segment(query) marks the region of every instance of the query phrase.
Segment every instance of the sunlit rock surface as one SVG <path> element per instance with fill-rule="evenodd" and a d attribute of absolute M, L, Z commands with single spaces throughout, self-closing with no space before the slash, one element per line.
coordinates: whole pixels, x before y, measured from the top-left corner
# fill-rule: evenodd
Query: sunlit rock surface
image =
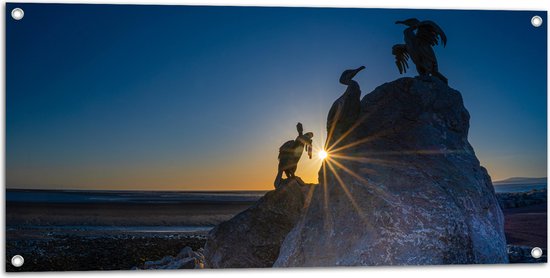
<path fill-rule="evenodd" d="M 218 225 L 209 233 L 204 252 L 207 268 L 242 268 L 271 267 L 277 258 L 280 246 L 288 232 L 293 228 L 300 216 L 304 203 L 304 191 L 311 187 L 302 183 L 300 178 L 283 180 L 278 189 L 269 192 L 248 209 L 242 212 L 231 219 Z"/>
<path fill-rule="evenodd" d="M 179 253 L 176 257 L 170 256 L 166 256 L 159 260 L 155 261 L 148 261 L 144 262 L 142 269 L 146 270 L 165 269 L 200 269 L 204 268 L 204 257 L 202 253 L 202 249 L 195 251 L 190 247 L 184 247 Z M 134 267 L 133 270 L 138 270 L 138 267 Z"/>
<path fill-rule="evenodd" d="M 361 113 L 357 127 L 344 138 L 332 138 L 338 144 L 331 147 L 330 159 L 325 163 L 326 179 L 322 168 L 320 174 L 321 185 L 316 187 L 301 219 L 285 238 L 274 266 L 395 265 L 496 263 L 508 263 L 502 212 L 498 204 L 490 177 L 480 163 L 467 139 L 470 116 L 463 104 L 461 94 L 436 78 L 402 78 L 395 81 L 381 85 L 361 100 Z"/>

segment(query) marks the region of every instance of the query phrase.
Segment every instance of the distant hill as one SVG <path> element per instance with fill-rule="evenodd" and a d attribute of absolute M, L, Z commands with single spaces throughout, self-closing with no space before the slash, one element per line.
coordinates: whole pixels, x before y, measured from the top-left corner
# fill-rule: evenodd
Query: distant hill
<path fill-rule="evenodd" d="M 518 185 L 529 185 L 542 184 L 546 184 L 547 182 L 547 177 L 538 178 L 520 177 L 512 177 L 507 179 L 499 181 L 495 181 L 492 183 L 496 186 L 501 185 L 513 185 L 511 184 Z"/>
<path fill-rule="evenodd" d="M 541 190 L 546 189 L 547 185 L 547 177 L 539 178 L 514 177 L 503 180 L 493 182 L 494 188 L 497 193 L 510 192 L 527 192 L 533 190 Z"/>

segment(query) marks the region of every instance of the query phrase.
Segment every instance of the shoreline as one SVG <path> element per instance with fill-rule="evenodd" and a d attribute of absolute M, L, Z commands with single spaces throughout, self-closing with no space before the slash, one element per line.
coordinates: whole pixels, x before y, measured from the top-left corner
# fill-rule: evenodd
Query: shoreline
<path fill-rule="evenodd" d="M 84 203 L 80 204 L 68 203 L 40 203 L 18 202 L 6 202 L 6 221 L 7 227 L 26 226 L 48 226 L 84 226 L 88 225 L 99 226 L 214 226 L 232 217 L 252 205 L 254 202 L 195 203 L 173 204 L 161 204 L 115 203 Z M 48 212 L 46 216 L 43 212 Z"/>
<path fill-rule="evenodd" d="M 123 204 L 119 203 L 109 204 L 104 203 L 96 204 L 15 203 L 8 202 L 6 209 L 8 213 L 6 232 L 6 268 L 7 272 L 30 271 L 94 270 L 119 270 L 142 266 L 147 261 L 156 261 L 168 256 L 175 256 L 187 245 L 196 251 L 204 246 L 209 229 L 204 227 L 212 227 L 230 218 L 249 207 L 251 203 L 185 204 Z M 547 250 L 547 202 L 535 205 L 503 209 L 508 250 L 512 263 L 539 262 L 543 260 L 529 261 L 529 248 L 537 246 Z M 25 257 L 25 265 L 20 268 L 14 268 L 8 260 L 17 253 Z M 44 215 L 43 211 L 48 211 L 48 215 Z"/>

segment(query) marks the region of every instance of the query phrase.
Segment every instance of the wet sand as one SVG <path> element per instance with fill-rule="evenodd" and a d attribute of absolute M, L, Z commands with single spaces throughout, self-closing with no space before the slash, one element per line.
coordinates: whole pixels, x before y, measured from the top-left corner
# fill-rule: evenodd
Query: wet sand
<path fill-rule="evenodd" d="M 505 232 L 508 244 L 547 248 L 547 203 L 546 203 L 523 207 L 503 210 L 505 218 Z"/>
<path fill-rule="evenodd" d="M 249 207 L 252 203 L 241 202 L 233 203 L 205 203 L 165 204 L 107 203 L 86 203 L 82 204 L 66 203 L 40 203 L 8 202 L 6 206 L 6 222 L 8 226 L 31 225 L 79 226 L 94 225 L 139 226 L 213 226 L 230 218 Z"/>

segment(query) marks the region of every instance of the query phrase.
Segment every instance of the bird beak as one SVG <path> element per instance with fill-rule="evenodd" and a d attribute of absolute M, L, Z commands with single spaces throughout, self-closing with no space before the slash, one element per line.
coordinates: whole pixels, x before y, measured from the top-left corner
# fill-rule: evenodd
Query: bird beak
<path fill-rule="evenodd" d="M 406 24 L 402 21 L 396 21 L 395 24 Z"/>
<path fill-rule="evenodd" d="M 364 69 L 365 69 L 365 66 L 362 66 L 354 70 L 350 79 L 351 79 L 357 75 L 358 73 Z"/>

